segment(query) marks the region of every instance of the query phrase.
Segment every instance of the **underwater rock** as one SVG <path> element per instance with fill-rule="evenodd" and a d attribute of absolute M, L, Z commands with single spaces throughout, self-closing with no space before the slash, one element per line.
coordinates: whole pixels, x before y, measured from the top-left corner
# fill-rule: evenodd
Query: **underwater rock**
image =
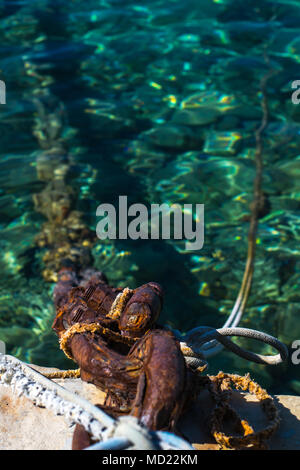
<path fill-rule="evenodd" d="M 216 207 L 219 214 L 219 219 L 222 216 L 224 196 L 231 198 L 236 196 L 252 187 L 253 167 L 251 163 L 245 159 L 225 158 L 221 157 L 209 156 L 199 152 L 186 152 L 164 166 L 164 168 L 155 172 L 151 175 L 151 179 L 148 183 L 149 198 L 161 203 L 167 200 L 172 200 L 173 203 L 177 202 L 182 203 L 204 203 L 210 206 L 212 211 Z M 241 174 L 245 175 L 242 183 L 240 177 Z"/>
<path fill-rule="evenodd" d="M 24 8 L 23 10 L 22 8 L 14 14 L 9 16 L 5 18 L 0 19 L 0 40 L 2 44 L 4 43 L 12 45 L 17 45 L 22 44 L 23 48 L 24 47 L 28 46 L 35 42 L 39 43 L 45 39 L 45 35 L 38 31 L 39 24 L 38 20 L 35 16 L 31 14 L 29 10 Z"/>
<path fill-rule="evenodd" d="M 286 265 L 285 279 L 283 280 L 282 291 L 282 298 L 285 302 L 292 303 L 296 303 L 295 307 L 298 311 L 297 302 L 300 302 L 300 294 L 298 290 L 298 286 L 300 281 L 299 263 L 290 263 L 290 273 Z M 289 311 L 287 315 L 292 315 L 292 311 Z M 299 339 L 300 337 L 300 328 L 299 330 Z M 287 320 L 288 322 L 288 317 Z"/>
<path fill-rule="evenodd" d="M 289 182 L 289 186 L 288 191 L 291 192 L 291 191 L 300 192 L 300 156 L 297 157 L 290 161 L 284 162 L 279 164 L 278 167 L 283 174 L 288 178 Z"/>
<path fill-rule="evenodd" d="M 211 132 L 207 135 L 204 146 L 203 151 L 205 153 L 213 155 L 235 155 L 238 151 L 241 145 L 242 135 L 240 132 L 235 131 L 227 132 Z"/>
<path fill-rule="evenodd" d="M 229 40 L 231 45 L 237 49 L 246 49 L 257 46 L 260 44 L 269 40 L 271 36 L 282 24 L 278 21 L 268 21 L 262 22 L 252 21 L 239 20 L 235 21 L 230 21 L 223 24 L 223 30 L 228 33 Z"/>
<path fill-rule="evenodd" d="M 217 118 L 219 116 L 219 112 L 217 110 L 210 108 L 204 107 L 200 109 L 182 109 L 176 110 L 172 118 L 172 122 L 183 125 L 196 126 L 202 126 L 213 123 Z"/>
<path fill-rule="evenodd" d="M 200 93 L 194 94 L 181 101 L 180 108 L 174 114 L 172 120 L 177 123 L 189 125 L 193 126 L 210 124 L 217 120 L 217 119 L 221 114 L 234 109 L 237 105 L 234 95 L 225 95 L 219 92 L 212 92 L 206 91 Z"/>
<path fill-rule="evenodd" d="M 299 316 L 300 306 L 300 302 L 291 302 L 287 303 L 282 303 L 276 317 L 278 335 L 279 339 L 287 344 L 291 345 L 293 341 L 300 339 L 300 325 L 298 320 Z"/>
<path fill-rule="evenodd" d="M 184 148 L 190 147 L 195 139 L 193 133 L 189 128 L 181 126 L 177 126 L 168 124 L 164 124 L 147 131 L 140 135 L 140 139 L 145 139 L 145 141 L 158 146 L 170 148 Z"/>
<path fill-rule="evenodd" d="M 36 339 L 36 334 L 28 328 L 20 327 L 22 326 L 13 325 L 8 328 L 4 327 L 0 327 L 0 336 L 1 340 L 5 342 L 7 348 L 11 348 L 15 344 L 22 342 L 24 348 L 26 344 L 26 349 L 30 350 L 34 346 Z"/>
<path fill-rule="evenodd" d="M 289 382 L 289 385 L 294 392 L 299 395 L 300 395 L 300 381 L 298 380 L 293 380 Z"/>
<path fill-rule="evenodd" d="M 22 213 L 7 225 L 1 232 L 0 249 L 0 268 L 3 275 L 3 279 L 0 278 L 0 281 L 4 282 L 8 282 L 8 277 L 13 276 L 18 276 L 24 269 L 27 263 L 31 263 L 31 255 L 32 257 L 31 249 L 34 244 L 34 239 L 36 231 L 33 221 L 33 214 L 28 213 L 25 218 Z M 20 236 L 23 239 L 20 241 Z"/>
<path fill-rule="evenodd" d="M 27 156 L 27 165 L 24 165 L 24 156 L 20 155 L 15 155 L 11 154 L 4 158 L 1 159 L 0 168 L 1 175 L 0 178 L 0 184 L 2 189 L 10 192 L 13 188 L 15 196 L 18 192 L 26 190 L 31 192 L 34 187 L 38 185 L 38 180 L 33 164 L 35 160 L 34 155 Z M 22 172 L 20 172 L 20 168 L 22 168 Z"/>
<path fill-rule="evenodd" d="M 85 113 L 87 114 L 89 119 L 91 128 L 97 132 L 97 136 L 113 136 L 123 132 L 125 127 L 129 128 L 133 125 L 133 121 L 130 115 L 126 104 L 117 103 L 101 102 L 100 100 L 86 99 L 86 104 L 83 104 Z"/>
<path fill-rule="evenodd" d="M 0 196 L 0 208 L 1 220 L 4 222 L 8 222 L 21 216 L 23 212 L 22 209 L 16 200 L 15 196 L 14 196 L 10 194 L 5 194 Z"/>
<path fill-rule="evenodd" d="M 149 175 L 149 171 L 150 172 L 164 165 L 164 161 L 168 158 L 168 154 L 162 151 L 155 148 L 142 140 L 131 141 L 126 149 L 126 153 L 130 159 L 127 162 L 128 172 L 135 174 L 140 174 L 142 175 L 146 173 Z M 123 164 L 123 154 L 119 159 Z"/>
<path fill-rule="evenodd" d="M 29 113 L 28 119 L 33 120 L 32 111 L 34 107 L 32 101 L 32 88 L 35 89 L 40 85 L 44 86 L 49 85 L 54 82 L 53 78 L 49 78 L 49 76 L 41 75 L 41 71 L 44 68 L 40 65 L 34 64 L 28 58 L 21 55 L 8 56 L 2 57 L 0 56 L 0 66 L 1 70 L 0 75 L 1 79 L 4 80 L 10 89 L 10 100 L 7 101 L 7 106 L 11 115 L 11 109 L 15 109 L 22 108 Z M 4 107 L 3 111 L 4 115 L 8 109 Z M 27 96 L 26 92 L 29 92 L 29 96 Z M 22 90 L 22 94 L 20 94 L 20 89 Z"/>
<path fill-rule="evenodd" d="M 239 118 L 236 116 L 229 114 L 225 114 L 216 124 L 216 130 L 221 131 L 225 131 L 234 129 L 238 128 L 239 122 Z"/>
<path fill-rule="evenodd" d="M 286 49 L 292 58 L 298 63 L 300 63 L 300 36 L 298 36 L 291 41 L 286 48 Z"/>
<path fill-rule="evenodd" d="M 220 112 L 232 111 L 238 104 L 234 95 L 227 95 L 219 91 L 214 91 L 207 90 L 202 92 L 191 95 L 181 101 L 181 109 L 199 109 L 206 108 Z"/>

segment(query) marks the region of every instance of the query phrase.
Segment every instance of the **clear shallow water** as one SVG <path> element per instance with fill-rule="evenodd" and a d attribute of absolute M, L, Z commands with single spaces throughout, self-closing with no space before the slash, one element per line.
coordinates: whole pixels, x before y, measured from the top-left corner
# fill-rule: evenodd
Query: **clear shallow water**
<path fill-rule="evenodd" d="M 263 187 L 270 204 L 270 212 L 260 220 L 253 287 L 242 326 L 261 329 L 280 338 L 288 345 L 300 338 L 299 249 L 299 227 L 300 185 L 299 181 L 300 107 L 291 103 L 291 82 L 300 78 L 300 5 L 292 1 L 251 1 L 246 4 L 241 1 L 150 1 L 143 5 L 130 1 L 38 1 L 0 2 L 0 78 L 7 84 L 7 104 L 0 107 L 0 209 L 1 213 L 0 240 L 0 338 L 6 341 L 8 352 L 35 363 L 63 367 L 68 363 L 59 350 L 51 325 L 54 314 L 51 297 L 53 285 L 42 280 L 43 253 L 34 241 L 45 219 L 34 209 L 33 196 L 46 186 L 37 174 L 37 160 L 41 150 L 33 131 L 37 118 L 33 99 L 41 88 L 55 97 L 64 105 L 68 120 L 63 130 L 73 164 L 69 182 L 78 196 L 77 208 L 83 211 L 86 223 L 94 230 L 96 207 L 102 202 L 117 203 L 119 195 L 126 194 L 130 203 L 205 203 L 205 244 L 200 252 L 184 252 L 183 243 L 171 241 L 134 241 L 96 242 L 93 251 L 95 265 L 106 273 L 112 284 L 134 287 L 151 280 L 159 281 L 167 292 L 161 321 L 183 331 L 199 325 L 221 326 L 227 318 L 239 289 L 246 257 L 249 207 L 255 173 L 253 160 L 255 148 L 254 132 L 261 122 L 261 95 L 258 82 L 268 69 L 264 59 L 265 49 L 277 74 L 267 84 L 271 120 L 264 135 L 264 168 Z M 242 373 L 247 371 L 271 392 L 300 393 L 299 368 L 288 363 L 276 368 L 252 365 L 226 352 L 210 360 L 210 373 L 220 370 Z M 243 342 L 250 349 L 255 345 Z"/>

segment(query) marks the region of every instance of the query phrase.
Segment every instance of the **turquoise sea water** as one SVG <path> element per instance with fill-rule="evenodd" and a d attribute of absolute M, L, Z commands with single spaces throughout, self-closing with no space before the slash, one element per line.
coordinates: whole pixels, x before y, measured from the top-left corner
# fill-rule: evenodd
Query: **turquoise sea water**
<path fill-rule="evenodd" d="M 270 67 L 277 72 L 267 84 L 270 119 L 263 138 L 263 188 L 269 203 L 268 213 L 260 220 L 253 287 L 241 326 L 259 329 L 278 337 L 289 346 L 300 337 L 300 250 L 299 246 L 300 232 L 300 106 L 292 103 L 291 83 L 300 78 L 300 3 L 292 0 L 266 1 L 214 0 L 151 0 L 140 3 L 129 0 L 63 0 L 0 1 L 0 79 L 6 82 L 6 104 L 0 107 L 0 339 L 6 342 L 8 352 L 24 360 L 44 365 L 63 367 L 70 365 L 61 352 L 51 328 L 54 312 L 52 301 L 53 284 L 43 281 L 43 252 L 34 241 L 45 219 L 34 208 L 33 195 L 42 191 L 45 185 L 37 171 L 37 162 L 42 150 L 33 131 L 42 119 L 36 114 L 35 99 L 41 91 L 54 97 L 63 106 L 67 117 L 63 132 L 72 164 L 69 182 L 77 196 L 76 208 L 83 212 L 85 221 L 94 231 L 97 221 L 95 213 L 99 203 L 117 204 L 119 195 L 127 195 L 130 203 L 205 203 L 205 240 L 203 249 L 197 252 L 186 252 L 182 241 L 119 240 L 96 243 L 93 249 L 94 264 L 106 273 L 112 284 L 133 287 L 152 280 L 160 282 L 167 292 L 161 322 L 183 331 L 201 325 L 220 327 L 229 315 L 239 289 L 246 259 L 249 206 L 254 178 L 255 131 L 262 120 L 260 81 Z M 247 371 L 271 392 L 300 394 L 299 367 L 288 362 L 276 368 L 254 365 L 225 352 L 211 359 L 209 372 L 224 371 L 243 373 Z M 249 348 L 258 348 L 250 342 L 239 341 Z"/>

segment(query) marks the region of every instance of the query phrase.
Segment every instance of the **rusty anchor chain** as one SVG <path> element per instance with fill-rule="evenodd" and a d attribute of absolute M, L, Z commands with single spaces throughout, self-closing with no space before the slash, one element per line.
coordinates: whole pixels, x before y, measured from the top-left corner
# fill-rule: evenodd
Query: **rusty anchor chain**
<path fill-rule="evenodd" d="M 174 333 L 158 325 L 163 296 L 161 287 L 155 283 L 149 283 L 134 290 L 110 287 L 104 275 L 88 267 L 92 265 L 91 250 L 95 238 L 83 221 L 82 214 L 75 210 L 75 194 L 67 183 L 67 176 L 72 160 L 68 152 L 68 146 L 62 135 L 64 124 L 64 110 L 46 89 L 41 89 L 35 100 L 37 115 L 34 131 L 42 151 L 37 160 L 37 169 L 40 180 L 46 183 L 45 189 L 34 197 L 36 210 L 44 214 L 47 220 L 37 238 L 38 246 L 48 249 L 44 256 L 45 269 L 43 275 L 46 280 L 55 282 L 54 299 L 57 313 L 52 327 L 57 333 L 62 350 L 80 366 L 74 371 L 61 371 L 61 377 L 79 377 L 98 386 L 107 393 L 104 409 L 114 416 L 130 415 L 137 418 L 144 425 L 153 430 L 175 429 L 178 418 L 196 397 L 200 388 L 207 385 L 216 405 L 211 418 L 211 432 L 222 448 L 237 448 L 261 445 L 276 430 L 279 421 L 272 399 L 249 379 L 221 373 L 214 378 L 200 376 L 206 366 L 205 359 L 225 346 L 236 352 L 238 348 L 219 330 L 203 327 L 197 341 L 201 343 L 200 349 L 193 342 L 196 333 L 178 338 Z M 261 189 L 262 171 L 262 145 L 261 136 L 267 124 L 268 114 L 265 90 L 269 75 L 262 80 L 261 87 L 263 95 L 263 121 L 256 134 L 256 175 L 248 241 L 248 254 L 242 286 L 232 312 L 224 327 L 236 327 L 245 309 L 250 290 L 254 266 L 255 242 L 258 220 L 263 210 L 263 194 Z M 265 432 L 256 433 L 245 420 L 240 419 L 229 403 L 230 395 L 230 383 L 239 388 L 252 390 L 264 404 L 270 423 Z M 228 436 L 222 431 L 222 422 L 228 414 L 235 419 L 242 434 L 240 437 Z M 280 353 L 275 362 L 279 363 L 287 357 L 286 348 L 273 337 L 265 335 Z M 86 431 L 82 442 L 82 430 L 79 426 L 73 437 L 79 447 L 88 439 Z"/>

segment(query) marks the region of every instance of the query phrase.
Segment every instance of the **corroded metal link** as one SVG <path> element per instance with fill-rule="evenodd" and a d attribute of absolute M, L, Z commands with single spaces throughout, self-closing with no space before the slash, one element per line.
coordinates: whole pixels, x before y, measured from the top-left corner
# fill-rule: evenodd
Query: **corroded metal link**
<path fill-rule="evenodd" d="M 162 306 L 162 288 L 157 283 L 148 283 L 134 290 L 126 290 L 120 299 L 120 303 L 116 303 L 118 295 L 122 293 L 122 289 L 109 286 L 106 282 L 100 280 L 94 275 L 84 286 L 78 285 L 79 281 L 71 268 L 62 268 L 59 274 L 59 280 L 54 291 L 54 297 L 57 308 L 57 313 L 56 318 L 52 326 L 56 333 L 60 334 L 75 323 L 80 322 L 86 323 L 91 322 L 99 322 L 105 325 L 109 325 L 116 331 L 123 336 L 140 337 L 155 325 L 160 313 Z"/>
<path fill-rule="evenodd" d="M 131 336 L 140 337 L 153 327 L 157 321 L 161 311 L 163 303 L 163 293 L 162 288 L 158 283 L 151 282 L 136 289 L 130 299 L 127 303 L 120 317 L 119 326 L 120 329 L 123 334 Z"/>
<path fill-rule="evenodd" d="M 159 284 L 151 282 L 131 291 L 111 287 L 105 282 L 94 276 L 82 285 L 69 270 L 63 269 L 56 290 L 56 298 L 65 299 L 65 303 L 57 302 L 57 314 L 53 326 L 60 339 L 60 344 L 66 355 L 78 363 L 82 379 L 92 383 L 107 393 L 105 408 L 115 416 L 126 413 L 137 417 L 151 429 L 172 429 L 186 403 L 187 391 L 191 389 L 192 377 L 193 372 L 187 366 L 180 348 L 180 343 L 171 332 L 155 328 L 162 305 L 162 290 Z M 76 280 L 77 286 L 71 286 Z"/>
<path fill-rule="evenodd" d="M 192 377 L 191 373 L 186 367 L 184 358 L 179 347 L 178 341 L 171 332 L 162 330 L 152 330 L 133 346 L 129 354 L 130 359 L 139 358 L 143 364 L 143 369 L 138 381 L 137 392 L 132 408 L 132 414 L 151 429 L 172 429 L 177 421 L 185 405 L 188 398 L 191 399 L 192 381 Z"/>

